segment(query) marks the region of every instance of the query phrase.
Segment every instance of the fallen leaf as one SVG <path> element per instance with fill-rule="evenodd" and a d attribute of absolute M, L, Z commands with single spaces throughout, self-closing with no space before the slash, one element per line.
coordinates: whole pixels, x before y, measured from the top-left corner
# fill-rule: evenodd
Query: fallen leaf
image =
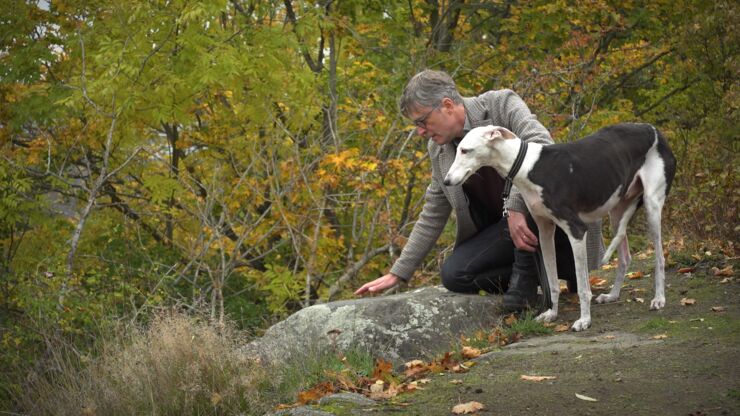
<path fill-rule="evenodd" d="M 387 379 L 392 373 L 392 367 L 393 369 L 392 363 L 386 361 L 381 359 L 377 359 L 375 367 L 373 371 L 372 379 L 379 380 Z"/>
<path fill-rule="evenodd" d="M 475 413 L 480 410 L 484 409 L 484 405 L 478 402 L 473 401 L 457 405 L 452 408 L 452 414 L 468 414 Z"/>
<path fill-rule="evenodd" d="M 512 313 L 504 318 L 504 323 L 508 326 L 510 326 L 517 321 L 517 320 L 516 316 Z"/>
<path fill-rule="evenodd" d="M 465 363 L 461 363 L 452 367 L 451 370 L 454 373 L 464 373 L 468 371 L 472 367 L 477 363 L 470 361 L 466 361 Z"/>
<path fill-rule="evenodd" d="M 452 384 L 462 384 L 463 382 L 463 380 L 459 379 L 454 379 L 449 382 Z"/>
<path fill-rule="evenodd" d="M 592 276 L 589 278 L 589 282 L 591 286 L 596 287 L 605 285 L 607 282 L 607 280 L 599 277 L 597 276 Z"/>
<path fill-rule="evenodd" d="M 666 334 L 659 334 L 654 336 L 651 338 L 657 340 L 665 339 L 669 336 Z"/>
<path fill-rule="evenodd" d="M 329 394 L 334 392 L 334 387 L 330 382 L 325 382 L 317 385 L 313 388 L 309 390 L 302 392 L 298 393 L 298 402 L 301 404 L 306 404 L 317 400 Z"/>
<path fill-rule="evenodd" d="M 730 277 L 734 275 L 734 273 L 732 265 L 728 265 L 728 266 L 722 269 L 716 268 L 718 267 L 713 267 L 712 270 L 715 276 L 728 277 Z"/>
<path fill-rule="evenodd" d="M 598 400 L 587 396 L 576 393 L 575 396 L 579 399 L 586 401 L 595 402 L 599 401 Z"/>
<path fill-rule="evenodd" d="M 215 392 L 213 392 L 211 396 L 211 402 L 212 406 L 216 406 L 221 402 L 223 398 L 219 393 Z"/>
<path fill-rule="evenodd" d="M 521 380 L 538 382 L 546 380 L 554 380 L 558 377 L 554 376 L 539 376 L 521 375 L 520 378 Z"/>
<path fill-rule="evenodd" d="M 415 367 L 422 366 L 426 365 L 425 364 L 424 361 L 420 360 L 416 359 L 418 360 L 413 360 L 405 363 L 404 366 L 408 369 Z"/>
<path fill-rule="evenodd" d="M 371 393 L 369 396 L 370 398 L 375 400 L 382 399 L 389 399 L 394 397 L 398 395 L 401 391 L 400 387 L 394 383 L 390 384 L 387 390 L 383 391 L 382 388 L 379 392 L 376 387 L 376 392 L 373 392 L 373 386 L 380 385 L 377 381 L 375 385 L 371 385 Z M 383 387 L 382 383 L 380 386 Z"/>
<path fill-rule="evenodd" d="M 405 368 L 404 375 L 408 378 L 412 378 L 421 374 L 429 372 L 430 370 L 429 366 L 423 361 L 419 360 L 413 360 L 404 364 Z"/>
<path fill-rule="evenodd" d="M 626 277 L 631 280 L 643 278 L 644 276 L 643 272 L 639 271 L 637 271 L 633 272 L 627 273 Z"/>
<path fill-rule="evenodd" d="M 726 311 L 726 307 L 722 306 L 715 306 L 710 309 L 714 312 L 724 312 Z"/>
<path fill-rule="evenodd" d="M 418 390 L 423 390 L 425 389 L 419 386 L 420 383 L 418 381 L 414 381 L 410 383 L 409 383 L 404 386 L 404 390 L 407 391 L 412 392 Z"/>
<path fill-rule="evenodd" d="M 723 279 L 719 282 L 722 284 L 730 283 L 732 280 L 732 278 L 728 277 Z"/>
<path fill-rule="evenodd" d="M 644 298 L 637 297 L 633 299 L 635 300 L 635 301 L 639 303 L 644 303 Z"/>
<path fill-rule="evenodd" d="M 615 336 L 613 335 L 607 335 L 602 338 L 609 340 L 614 339 L 615 339 Z"/>
<path fill-rule="evenodd" d="M 565 332 L 569 331 L 570 327 L 566 324 L 559 324 L 561 325 L 557 325 L 554 329 L 555 332 Z"/>
<path fill-rule="evenodd" d="M 476 348 L 465 346 L 462 350 L 462 356 L 467 359 L 470 359 L 475 358 L 481 355 L 481 350 Z"/>
<path fill-rule="evenodd" d="M 692 298 L 685 298 L 685 297 L 680 300 L 681 305 L 686 306 L 694 305 L 696 302 L 696 300 Z"/>
<path fill-rule="evenodd" d="M 636 257 L 639 259 L 644 260 L 648 258 L 649 257 L 649 253 L 645 252 L 641 252 L 636 255 Z"/>
<path fill-rule="evenodd" d="M 683 267 L 678 269 L 678 273 L 692 273 L 697 269 L 694 267 Z"/>

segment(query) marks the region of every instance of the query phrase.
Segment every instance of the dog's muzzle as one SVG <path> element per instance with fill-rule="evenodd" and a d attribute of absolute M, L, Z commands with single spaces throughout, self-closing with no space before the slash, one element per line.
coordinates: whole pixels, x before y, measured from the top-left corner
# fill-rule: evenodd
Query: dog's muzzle
<path fill-rule="evenodd" d="M 448 172 L 448 173 L 443 181 L 444 185 L 447 186 L 454 186 L 464 182 L 468 177 L 470 174 L 470 170 L 469 170 L 465 172 L 465 173 L 459 180 L 455 181 L 455 180 L 451 178 L 451 172 Z"/>

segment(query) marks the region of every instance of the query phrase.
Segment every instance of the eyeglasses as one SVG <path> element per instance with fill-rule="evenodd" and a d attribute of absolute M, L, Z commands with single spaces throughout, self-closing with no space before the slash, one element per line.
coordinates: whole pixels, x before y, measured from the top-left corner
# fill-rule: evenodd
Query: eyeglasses
<path fill-rule="evenodd" d="M 441 106 L 441 102 L 440 104 L 438 104 L 425 114 L 423 116 L 413 120 L 413 124 L 418 127 L 426 129 L 426 121 L 431 114 Z"/>

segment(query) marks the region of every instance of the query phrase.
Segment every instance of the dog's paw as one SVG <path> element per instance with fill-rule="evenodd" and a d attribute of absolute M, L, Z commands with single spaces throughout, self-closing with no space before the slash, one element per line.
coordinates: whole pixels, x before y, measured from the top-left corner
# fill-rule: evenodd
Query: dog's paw
<path fill-rule="evenodd" d="M 550 322 L 554 321 L 557 317 L 557 312 L 553 311 L 552 309 L 548 309 L 548 310 L 544 312 L 535 318 L 536 321 L 541 322 Z"/>
<path fill-rule="evenodd" d="M 655 297 L 651 302 L 650 306 L 650 310 L 657 310 L 662 309 L 665 305 L 665 298 L 663 297 Z"/>
<path fill-rule="evenodd" d="M 574 323 L 571 328 L 573 331 L 578 332 L 582 331 L 590 327 L 591 323 L 590 319 L 581 318 L 574 322 Z"/>
<path fill-rule="evenodd" d="M 595 298 L 596 303 L 610 303 L 614 302 L 618 300 L 618 296 L 609 294 L 602 294 Z"/>

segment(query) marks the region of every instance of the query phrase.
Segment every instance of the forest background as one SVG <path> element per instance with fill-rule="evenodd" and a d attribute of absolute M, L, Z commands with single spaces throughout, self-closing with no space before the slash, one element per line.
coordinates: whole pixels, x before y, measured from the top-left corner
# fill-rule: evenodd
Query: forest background
<path fill-rule="evenodd" d="M 196 1 L 64 0 L 47 2 L 0 0 L 0 374 L 0 401 L 11 401 L 31 372 L 44 373 L 60 340 L 84 354 L 107 328 L 120 322 L 147 323 L 156 311 L 173 308 L 208 315 L 215 323 L 229 320 L 254 333 L 304 306 L 351 296 L 352 289 L 385 273 L 398 255 L 421 208 L 430 171 L 425 142 L 399 114 L 397 100 L 408 78 L 424 68 L 448 70 L 466 96 L 509 87 L 522 96 L 557 142 L 569 142 L 612 123 L 630 121 L 651 122 L 665 133 L 678 159 L 678 174 L 664 214 L 664 236 L 672 253 L 720 252 L 736 258 L 738 189 L 738 45 L 738 2 L 673 0 L 471 1 L 447 0 Z M 455 237 L 449 227 L 416 277 L 415 284 L 435 282 L 438 265 Z"/>

